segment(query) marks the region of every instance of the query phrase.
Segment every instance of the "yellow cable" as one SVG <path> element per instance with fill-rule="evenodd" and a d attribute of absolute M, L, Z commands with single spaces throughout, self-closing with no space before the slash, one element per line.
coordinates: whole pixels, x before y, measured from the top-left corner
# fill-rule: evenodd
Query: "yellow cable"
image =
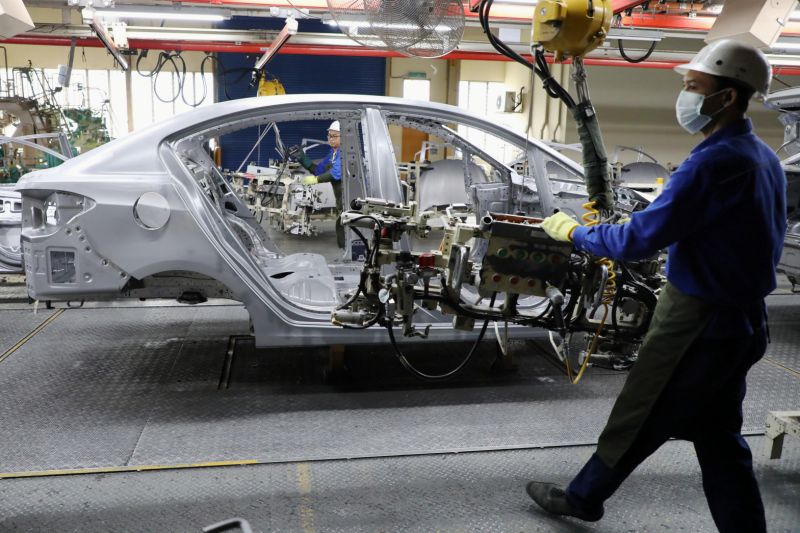
<path fill-rule="evenodd" d="M 608 316 L 609 306 L 613 301 L 616 294 L 617 287 L 616 282 L 616 273 L 614 267 L 614 262 L 604 257 L 597 260 L 595 264 L 606 266 L 608 274 L 601 301 L 604 308 L 604 314 L 590 344 L 585 358 L 574 380 L 572 379 L 568 359 L 566 364 L 568 376 L 572 384 L 577 384 L 582 377 L 587 366 L 590 358 L 597 348 L 599 337 Z M 587 212 L 583 214 L 581 218 L 585 226 L 594 226 L 599 224 L 600 211 L 596 209 L 596 204 L 593 200 L 582 205 Z"/>

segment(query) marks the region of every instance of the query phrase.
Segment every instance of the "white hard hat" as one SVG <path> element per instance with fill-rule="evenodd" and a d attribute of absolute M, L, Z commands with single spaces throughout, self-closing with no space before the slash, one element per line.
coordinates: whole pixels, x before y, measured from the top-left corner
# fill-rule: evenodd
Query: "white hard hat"
<path fill-rule="evenodd" d="M 691 70 L 717 76 L 735 79 L 750 87 L 757 93 L 766 96 L 769 90 L 772 74 L 772 69 L 765 55 L 759 50 L 755 48 L 730 39 L 720 39 L 709 44 L 699 51 L 690 63 L 676 66 L 675 70 L 682 75 Z"/>
<path fill-rule="evenodd" d="M 332 122 L 328 129 L 328 131 L 333 131 L 340 132 L 340 124 L 338 120 Z"/>

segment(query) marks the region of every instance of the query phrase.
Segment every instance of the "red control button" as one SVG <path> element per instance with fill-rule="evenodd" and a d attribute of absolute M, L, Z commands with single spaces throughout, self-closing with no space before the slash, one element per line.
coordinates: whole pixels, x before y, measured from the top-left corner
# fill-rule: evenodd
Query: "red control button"
<path fill-rule="evenodd" d="M 498 283 L 501 281 L 502 277 L 500 274 L 494 274 L 492 277 L 492 281 L 496 283 Z"/>
<path fill-rule="evenodd" d="M 418 260 L 418 264 L 420 268 L 435 268 L 435 257 L 432 253 L 428 252 L 424 252 L 419 256 Z"/>
<path fill-rule="evenodd" d="M 527 283 L 528 287 L 533 288 L 536 286 L 536 280 L 534 279 L 529 279 Z"/>
<path fill-rule="evenodd" d="M 512 285 L 516 285 L 519 281 L 519 278 L 516 276 L 512 276 L 509 280 L 509 281 Z"/>
<path fill-rule="evenodd" d="M 553 256 L 552 254 L 550 260 L 552 264 L 557 265 L 561 263 L 563 261 L 562 260 L 561 256 L 557 255 L 554 254 Z"/>

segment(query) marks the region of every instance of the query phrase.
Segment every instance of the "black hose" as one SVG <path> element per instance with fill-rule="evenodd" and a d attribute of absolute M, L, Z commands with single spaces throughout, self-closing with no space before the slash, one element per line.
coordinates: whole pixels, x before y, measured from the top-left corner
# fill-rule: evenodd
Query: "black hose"
<path fill-rule="evenodd" d="M 136 70 L 138 74 L 144 77 L 153 78 L 153 91 L 156 98 L 163 103 L 173 103 L 182 93 L 186 75 L 186 67 L 185 62 L 181 56 L 180 52 L 161 52 L 154 67 L 149 73 L 145 73 L 140 70 L 140 64 L 145 55 L 139 55 L 136 64 Z M 166 63 L 171 63 L 174 71 L 178 80 L 178 87 L 171 99 L 164 99 L 159 95 L 157 85 L 157 80 Z M 181 64 L 180 69 L 176 60 L 176 58 Z"/>
<path fill-rule="evenodd" d="M 138 74 L 144 77 L 149 77 L 157 78 L 167 63 L 171 63 L 178 79 L 178 88 L 172 99 L 163 99 L 158 93 L 154 83 L 154 91 L 156 98 L 165 103 L 172 103 L 180 96 L 184 103 L 192 107 L 197 107 L 203 103 L 208 95 L 208 87 L 205 78 L 205 65 L 207 61 L 213 61 L 217 63 L 216 71 L 226 99 L 232 99 L 228 92 L 228 81 L 225 76 L 233 72 L 240 72 L 239 76 L 231 82 L 237 84 L 244 76 L 253 72 L 253 68 L 246 68 L 226 70 L 222 60 L 211 54 L 207 54 L 200 64 L 200 71 L 203 87 L 202 97 L 198 100 L 189 102 L 185 94 L 187 71 L 185 61 L 182 57 L 180 52 L 161 52 L 153 69 L 148 72 L 143 72 L 140 68 L 140 63 L 147 55 L 138 55 L 135 68 Z"/>
<path fill-rule="evenodd" d="M 618 38 L 618 48 L 621 55 L 625 60 L 631 63 L 640 63 L 646 60 L 651 56 L 655 49 L 658 42 L 653 40 L 647 52 L 642 56 L 638 58 L 632 58 L 627 55 L 624 49 L 623 40 Z"/>
<path fill-rule="evenodd" d="M 494 48 L 503 55 L 531 69 L 534 69 L 533 64 L 511 49 L 508 45 L 491 33 L 489 22 L 490 11 L 492 6 L 493 0 L 482 0 L 479 9 L 479 20 L 482 28 L 487 38 Z"/>
<path fill-rule="evenodd" d="M 547 94 L 551 97 L 561 99 L 570 110 L 575 106 L 574 100 L 566 89 L 565 89 L 551 76 L 549 68 L 544 57 L 543 51 L 539 50 L 535 53 L 535 63 L 530 62 L 509 47 L 508 45 L 498 38 L 491 32 L 489 20 L 491 7 L 494 0 L 483 0 L 479 6 L 479 21 L 484 32 L 491 45 L 501 54 L 531 69 L 542 81 Z"/>
<path fill-rule="evenodd" d="M 190 102 L 186 99 L 185 91 L 182 86 L 181 98 L 184 103 L 192 107 L 198 107 L 205 101 L 208 91 L 207 83 L 205 77 L 205 63 L 210 60 L 217 61 L 216 57 L 208 53 L 205 58 L 201 61 L 200 68 L 200 74 L 203 88 L 202 97 L 198 100 Z M 185 86 L 185 81 L 183 85 Z"/>
<path fill-rule="evenodd" d="M 389 336 L 395 355 L 403 367 L 413 375 L 421 380 L 429 382 L 436 382 L 443 381 L 450 378 L 460 372 L 472 358 L 483 338 L 488 327 L 489 319 L 485 319 L 478 337 L 463 360 L 453 369 L 443 374 L 434 375 L 423 372 L 414 367 L 407 359 L 399 347 L 395 338 L 391 320 L 387 320 L 387 329 Z M 494 304 L 496 293 L 493 293 L 490 304 L 490 307 Z"/>

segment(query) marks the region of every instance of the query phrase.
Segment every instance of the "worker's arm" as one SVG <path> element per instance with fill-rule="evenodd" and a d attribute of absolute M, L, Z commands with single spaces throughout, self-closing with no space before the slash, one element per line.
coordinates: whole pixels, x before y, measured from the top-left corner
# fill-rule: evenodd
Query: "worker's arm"
<path fill-rule="evenodd" d="M 314 163 L 307 155 L 303 150 L 301 146 L 296 145 L 291 147 L 287 151 L 288 156 L 295 159 L 305 168 L 309 171 L 313 173 Z"/>
<path fill-rule="evenodd" d="M 628 224 L 604 224 L 590 227 L 578 226 L 572 232 L 571 236 L 576 248 L 599 256 L 622 260 L 634 260 L 646 258 L 676 242 L 695 231 L 702 231 L 715 210 L 711 204 L 715 203 L 708 192 L 712 179 L 708 174 L 713 171 L 713 165 L 708 165 L 706 158 L 697 158 L 694 154 L 673 174 L 663 192 L 644 210 L 633 214 Z"/>
<path fill-rule="evenodd" d="M 301 153 L 301 155 L 297 157 L 297 161 L 307 170 L 312 173 L 314 166 L 315 166 L 313 162 L 305 153 Z"/>
<path fill-rule="evenodd" d="M 331 153 L 321 162 L 317 166 L 316 172 L 317 174 L 317 182 L 322 183 L 342 180 L 341 179 L 341 164 L 340 151 L 338 150 Z"/>

